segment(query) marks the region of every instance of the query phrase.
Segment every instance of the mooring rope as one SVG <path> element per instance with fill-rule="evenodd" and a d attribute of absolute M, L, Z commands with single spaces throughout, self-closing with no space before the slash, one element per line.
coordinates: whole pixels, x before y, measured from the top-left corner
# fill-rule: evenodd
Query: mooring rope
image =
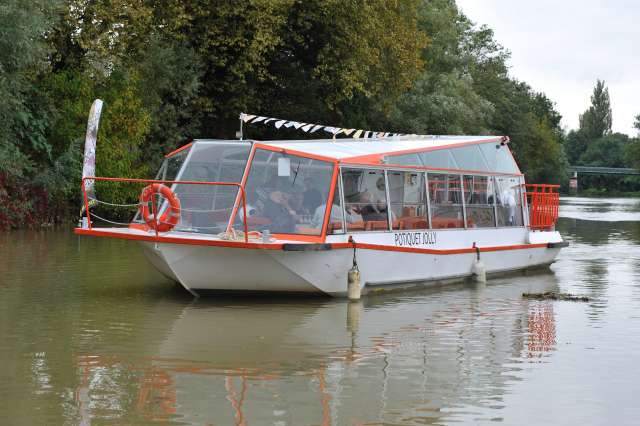
<path fill-rule="evenodd" d="M 129 222 L 125 223 L 112 221 L 108 219 L 102 217 L 92 212 L 91 211 L 91 216 L 96 218 L 107 223 L 123 226 L 129 226 L 130 224 Z"/>
<path fill-rule="evenodd" d="M 100 204 L 116 207 L 138 207 L 142 204 L 141 203 L 129 204 L 122 204 L 110 203 L 105 201 L 99 200 L 96 198 L 92 199 L 92 200 Z"/>

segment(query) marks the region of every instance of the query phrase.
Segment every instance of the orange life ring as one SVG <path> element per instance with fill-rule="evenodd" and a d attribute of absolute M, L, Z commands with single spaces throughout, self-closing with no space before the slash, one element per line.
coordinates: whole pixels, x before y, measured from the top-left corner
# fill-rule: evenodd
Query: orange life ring
<path fill-rule="evenodd" d="M 160 183 L 154 183 L 145 187 L 142 191 L 140 198 L 140 212 L 143 219 L 151 229 L 155 229 L 159 232 L 167 232 L 174 228 L 179 221 L 181 209 L 180 201 L 170 188 Z M 169 203 L 169 206 L 157 220 L 154 216 L 153 211 L 149 205 L 156 193 L 160 193 Z M 157 210 L 162 206 L 156 205 Z"/>

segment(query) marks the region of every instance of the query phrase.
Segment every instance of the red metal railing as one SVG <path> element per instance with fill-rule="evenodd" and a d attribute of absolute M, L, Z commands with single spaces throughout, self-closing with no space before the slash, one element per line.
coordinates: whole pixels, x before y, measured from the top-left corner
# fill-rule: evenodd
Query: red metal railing
<path fill-rule="evenodd" d="M 100 177 L 84 177 L 82 181 L 83 200 L 87 214 L 88 228 L 92 230 L 92 225 L 89 202 L 86 190 L 85 182 L 88 180 L 118 182 L 125 182 L 147 184 L 152 184 L 156 183 L 163 184 L 181 184 L 190 185 L 233 186 L 238 187 L 241 197 L 243 214 L 244 234 L 245 243 L 248 242 L 248 231 L 246 211 L 246 196 L 245 191 L 240 183 L 231 182 L 185 181 L 163 180 L 139 179 L 122 178 Z M 155 202 L 155 197 L 152 197 L 152 204 L 153 217 L 157 218 L 158 203 Z M 160 236 L 156 227 L 155 231 L 156 237 Z M 227 232 L 231 226 L 227 225 Z M 234 207 L 234 215 L 236 210 Z"/>
<path fill-rule="evenodd" d="M 526 184 L 526 194 L 529 207 L 530 228 L 534 230 L 548 230 L 554 227 L 558 217 L 559 203 L 559 195 L 558 191 L 559 185 L 539 184 Z"/>

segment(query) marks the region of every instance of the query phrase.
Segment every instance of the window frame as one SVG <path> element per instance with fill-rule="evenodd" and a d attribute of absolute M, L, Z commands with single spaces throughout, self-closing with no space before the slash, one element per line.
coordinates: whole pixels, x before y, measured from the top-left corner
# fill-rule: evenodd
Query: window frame
<path fill-rule="evenodd" d="M 244 191 L 255 154 L 258 149 L 332 163 L 333 168 L 326 206 L 333 202 L 336 186 L 339 186 L 342 215 L 342 232 L 328 234 L 328 224 L 330 217 L 330 208 L 326 209 L 320 236 L 311 235 L 276 233 L 272 234 L 275 238 L 312 242 L 325 242 L 328 235 L 339 237 L 351 234 L 370 233 L 389 233 L 402 231 L 393 229 L 391 212 L 388 176 L 388 171 L 407 172 L 415 172 L 423 175 L 426 195 L 426 208 L 428 229 L 433 231 L 431 198 L 429 190 L 429 173 L 459 175 L 461 183 L 465 175 L 486 176 L 495 182 L 495 178 L 500 176 L 517 178 L 523 185 L 524 177 L 523 173 L 508 173 L 455 169 L 448 169 L 423 166 L 411 166 L 388 164 L 373 165 L 344 163 L 334 158 L 311 154 L 290 149 L 253 142 L 241 182 Z M 385 188 L 388 228 L 387 230 L 377 230 L 347 231 L 346 209 L 343 173 L 346 169 L 371 170 L 382 171 L 385 179 Z M 523 225 L 501 227 L 497 225 L 497 204 L 494 198 L 494 215 L 496 223 L 495 228 L 486 227 L 478 229 L 526 228 L 528 224 L 527 206 L 524 191 L 520 191 Z M 460 194 L 465 228 L 438 228 L 437 231 L 455 231 L 463 229 L 469 229 L 466 220 L 466 204 L 464 198 L 464 184 L 460 184 Z M 234 211 L 230 218 L 229 227 L 233 226 L 241 198 L 240 192 L 234 205 Z"/>
<path fill-rule="evenodd" d="M 326 238 L 332 203 L 335 192 L 336 181 L 339 170 L 339 162 L 337 159 L 298 151 L 280 147 L 254 142 L 252 146 L 242 178 L 241 183 L 243 193 L 246 189 L 246 186 L 256 153 L 258 149 L 302 158 L 330 163 L 331 165 L 331 172 L 330 187 L 328 193 L 328 197 L 325 201 L 325 205 L 327 206 L 319 235 L 312 235 L 285 233 L 272 233 L 273 236 L 278 239 L 308 242 L 324 242 Z M 238 192 L 227 229 L 231 229 L 235 221 L 238 211 L 241 206 L 241 194 L 239 190 Z M 344 208 L 342 205 L 343 211 L 344 218 Z"/>
<path fill-rule="evenodd" d="M 345 169 L 350 170 L 367 170 L 382 171 L 385 182 L 385 193 L 387 213 L 387 230 L 372 230 L 350 231 L 345 227 L 345 234 L 354 233 L 376 233 L 393 232 L 391 220 L 392 222 L 390 207 L 390 201 L 388 189 L 388 185 L 387 170 L 392 170 L 392 168 L 388 168 L 376 166 L 360 165 L 354 165 L 349 164 L 339 167 L 340 178 L 343 182 L 343 172 Z M 342 190 L 343 206 L 342 204 L 344 222 L 346 222 L 346 205 L 344 202 L 344 185 Z"/>
<path fill-rule="evenodd" d="M 523 225 L 515 226 L 498 226 L 497 211 L 497 203 L 494 196 L 493 206 L 495 227 L 470 228 L 467 223 L 467 214 L 466 203 L 464 197 L 464 176 L 484 176 L 493 181 L 496 188 L 496 177 L 512 177 L 517 179 L 523 186 L 524 175 L 520 174 L 498 173 L 461 170 L 437 169 L 424 167 L 402 166 L 387 164 L 374 166 L 362 164 L 340 164 L 338 169 L 342 186 L 343 172 L 346 169 L 379 170 L 384 171 L 387 197 L 387 211 L 391 212 L 387 172 L 414 172 L 423 174 L 426 194 L 428 229 L 433 231 L 431 198 L 429 188 L 429 174 L 454 175 L 459 177 L 461 183 L 459 188 L 463 215 L 464 227 L 456 228 L 434 228 L 438 231 L 451 231 L 472 229 L 477 230 L 503 229 L 526 228 L 528 225 L 528 217 L 526 214 L 527 209 L 524 191 L 520 191 L 521 205 L 523 221 Z M 345 230 L 344 234 L 361 233 L 400 232 L 403 230 L 394 230 L 392 227 L 392 219 L 390 214 L 388 214 L 389 225 L 389 230 L 361 231 L 346 231 L 345 214 L 344 186 L 341 187 L 343 218 L 343 226 Z"/>

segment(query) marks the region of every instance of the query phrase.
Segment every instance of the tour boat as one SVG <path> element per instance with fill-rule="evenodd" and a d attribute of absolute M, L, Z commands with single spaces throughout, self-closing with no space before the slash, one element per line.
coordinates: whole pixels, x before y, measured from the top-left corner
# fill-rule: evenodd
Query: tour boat
<path fill-rule="evenodd" d="M 396 136 L 350 139 L 257 141 L 239 140 L 196 140 L 167 155 L 154 180 L 84 176 L 83 181 L 85 221 L 75 230 L 76 234 L 138 241 L 151 265 L 195 295 L 204 290 L 319 293 L 338 297 L 347 295 L 347 274 L 355 265 L 360 272 L 359 289 L 363 294 L 378 290 L 433 285 L 465 279 L 475 275 L 501 273 L 552 264 L 564 242 L 555 228 L 559 201 L 556 185 L 527 185 L 510 149 L 507 136 Z M 138 213 L 123 227 L 99 227 L 101 203 L 88 193 L 87 186 L 109 180 L 109 185 L 136 185 L 141 193 Z"/>

